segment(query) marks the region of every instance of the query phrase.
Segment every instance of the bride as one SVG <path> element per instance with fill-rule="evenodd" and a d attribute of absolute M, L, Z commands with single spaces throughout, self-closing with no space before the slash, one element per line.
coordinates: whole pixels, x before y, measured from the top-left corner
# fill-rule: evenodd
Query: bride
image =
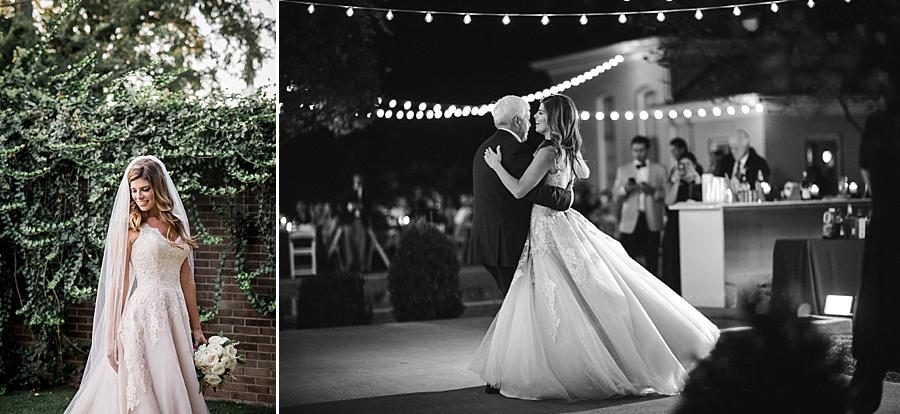
<path fill-rule="evenodd" d="M 80 387 L 65 413 L 208 413 L 196 374 L 193 359 L 193 348 L 206 341 L 200 325 L 193 274 L 193 249 L 198 244 L 192 239 L 184 206 L 163 163 L 154 156 L 142 156 L 133 160 L 126 169 L 115 199 L 108 229 L 96 300 L 91 347 Z"/>
<path fill-rule="evenodd" d="M 631 258 L 616 240 L 600 231 L 573 208 L 563 212 L 536 205 L 532 209 L 530 231 L 509 291 L 469 367 L 504 396 L 525 399 L 601 399 L 619 395 L 678 394 L 683 387 L 687 373 L 699 359 L 707 355 L 718 339 L 719 331 L 709 320 Z M 589 171 L 580 153 L 581 139 L 578 127 L 578 112 L 572 100 L 564 95 L 552 95 L 543 100 L 535 117 L 535 130 L 546 137 L 521 179 L 514 178 L 501 165 L 502 154 L 487 148 L 484 158 L 510 192 L 520 198 L 546 177 L 546 184 L 565 188 L 574 178 L 587 178 Z"/>

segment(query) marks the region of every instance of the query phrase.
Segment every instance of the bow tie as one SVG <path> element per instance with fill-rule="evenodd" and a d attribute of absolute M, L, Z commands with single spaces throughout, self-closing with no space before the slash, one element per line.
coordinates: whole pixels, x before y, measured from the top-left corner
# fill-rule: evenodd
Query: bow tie
<path fill-rule="evenodd" d="M 636 169 L 638 169 L 646 167 L 646 163 L 636 163 L 635 166 Z"/>

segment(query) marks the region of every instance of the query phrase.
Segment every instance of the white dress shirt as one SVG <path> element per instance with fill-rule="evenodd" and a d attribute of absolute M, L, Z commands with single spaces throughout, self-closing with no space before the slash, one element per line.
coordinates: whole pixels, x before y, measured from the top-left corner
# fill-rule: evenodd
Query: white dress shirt
<path fill-rule="evenodd" d="M 643 167 L 640 167 L 641 163 L 636 161 L 635 162 L 636 175 L 635 179 L 637 183 L 645 183 L 649 182 L 649 168 L 647 163 L 645 160 Z M 642 190 L 639 194 L 639 211 L 646 211 L 646 195 Z"/>

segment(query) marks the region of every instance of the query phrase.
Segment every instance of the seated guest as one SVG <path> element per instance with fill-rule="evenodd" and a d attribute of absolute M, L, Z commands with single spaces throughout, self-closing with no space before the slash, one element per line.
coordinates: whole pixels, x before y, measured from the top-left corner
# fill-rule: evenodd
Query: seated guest
<path fill-rule="evenodd" d="M 680 293 L 680 261 L 678 212 L 667 207 L 673 204 L 689 200 L 702 201 L 701 175 L 702 170 L 697 163 L 695 156 L 690 151 L 681 155 L 676 168 L 676 174 L 670 182 L 665 199 L 667 219 L 663 235 L 663 270 L 661 280 L 676 292 Z"/>

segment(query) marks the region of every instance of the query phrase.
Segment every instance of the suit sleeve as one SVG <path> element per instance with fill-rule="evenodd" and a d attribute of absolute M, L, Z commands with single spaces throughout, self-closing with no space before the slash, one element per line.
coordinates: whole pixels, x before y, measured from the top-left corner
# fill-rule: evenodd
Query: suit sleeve
<path fill-rule="evenodd" d="M 568 188 L 564 189 L 559 187 L 551 186 L 545 184 L 545 176 L 524 198 L 530 202 L 560 211 L 568 210 L 571 206 L 572 202 L 572 191 Z M 519 150 L 514 152 L 508 164 L 503 160 L 504 165 L 512 176 L 520 179 L 533 159 L 531 152 L 531 148 L 526 145 L 518 147 Z"/>

